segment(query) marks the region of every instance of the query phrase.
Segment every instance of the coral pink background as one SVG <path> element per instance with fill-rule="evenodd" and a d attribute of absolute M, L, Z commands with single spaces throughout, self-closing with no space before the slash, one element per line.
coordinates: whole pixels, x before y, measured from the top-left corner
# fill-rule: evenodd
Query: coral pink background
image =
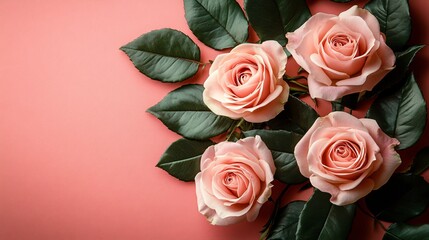
<path fill-rule="evenodd" d="M 272 204 L 265 205 L 257 222 L 224 227 L 211 226 L 197 210 L 193 183 L 180 182 L 155 166 L 163 151 L 179 136 L 169 130 L 145 110 L 159 101 L 171 90 L 179 86 L 152 81 L 138 72 L 119 47 L 148 31 L 166 27 L 178 29 L 189 35 L 201 47 L 203 63 L 219 54 L 205 46 L 194 37 L 188 28 L 184 16 L 183 1 L 159 0 L 131 0 L 125 1 L 103 0 L 46 1 L 20 0 L 0 2 L 0 138 L 0 239 L 228 239 L 258 239 L 258 233 L 270 214 Z M 412 0 L 410 5 L 413 18 L 413 43 L 429 44 L 429 8 L 426 0 Z M 429 101 L 429 48 L 425 48 L 417 55 L 414 67 L 416 76 L 425 96 Z M 363 5 L 365 1 L 354 1 L 350 4 L 333 3 L 327 0 L 308 1 L 313 13 L 320 11 L 338 13 L 353 4 Z M 362 239 L 372 231 L 382 235 L 380 228 L 373 228 L 373 223 L 364 221 L 363 213 L 358 213 L 359 222 L 355 222 L 352 239 Z M 429 144 L 427 127 L 423 138 L 418 145 L 407 152 L 411 157 L 421 147 Z M 185 83 L 202 82 L 195 77 Z M 207 75 L 207 68 L 198 75 L 203 77 Z M 309 194 L 298 196 L 304 200 Z"/>

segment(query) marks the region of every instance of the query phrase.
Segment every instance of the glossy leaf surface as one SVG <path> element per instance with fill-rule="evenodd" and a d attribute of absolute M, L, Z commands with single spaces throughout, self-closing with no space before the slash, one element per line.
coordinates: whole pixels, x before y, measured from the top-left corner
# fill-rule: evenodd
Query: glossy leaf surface
<path fill-rule="evenodd" d="M 180 139 L 173 143 L 172 143 L 164 153 L 161 158 L 156 167 L 163 169 L 173 176 L 183 181 L 193 181 L 197 173 L 200 172 L 200 160 L 201 156 L 207 148 L 214 144 L 210 141 L 198 141 L 186 139 Z"/>
<path fill-rule="evenodd" d="M 185 12 L 185 16 L 189 27 L 198 39 L 208 46 L 219 50 L 233 47 L 246 41 L 248 37 L 248 23 L 241 8 L 235 0 L 184 0 Z"/>
<path fill-rule="evenodd" d="M 204 89 L 202 85 L 190 84 L 181 87 L 171 92 L 161 101 L 147 110 L 152 114 L 162 121 L 169 129 L 187 138 L 201 140 L 209 139 L 210 138 L 226 132 L 231 125 L 236 121 L 223 116 L 219 116 L 210 111 L 203 101 L 202 94 Z"/>
<path fill-rule="evenodd" d="M 196 74 L 199 68 L 200 52 L 199 47 L 187 36 L 183 33 L 176 30 L 165 28 L 166 29 L 155 30 L 142 35 L 138 38 L 120 48 L 123 51 L 127 54 L 135 66 L 140 72 L 153 79 L 165 82 L 180 82 Z"/>
<path fill-rule="evenodd" d="M 410 16 L 408 0 L 373 0 L 363 7 L 368 10 L 376 17 L 379 22 L 380 26 L 380 30 L 386 35 L 386 41 L 387 45 L 394 49 L 400 49 L 407 43 L 411 33 L 411 18 Z"/>
<path fill-rule="evenodd" d="M 347 239 L 355 214 L 356 205 L 338 206 L 334 205 L 329 201 L 330 197 L 330 194 L 316 190 L 304 207 L 300 216 L 297 229 L 296 236 L 296 240 L 334 239 L 338 240 Z"/>

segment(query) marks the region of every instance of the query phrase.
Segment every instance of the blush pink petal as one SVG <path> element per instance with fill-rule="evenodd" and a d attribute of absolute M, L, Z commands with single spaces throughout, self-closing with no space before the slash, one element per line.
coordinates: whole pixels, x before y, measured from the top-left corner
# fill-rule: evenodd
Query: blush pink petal
<path fill-rule="evenodd" d="M 365 196 L 372 191 L 374 184 L 371 179 L 366 179 L 360 183 L 357 187 L 348 191 L 342 191 L 336 186 L 325 181 L 317 176 L 311 176 L 310 181 L 312 185 L 321 191 L 331 194 L 330 200 L 334 205 L 342 206 L 350 204 L 355 202 L 361 198 Z"/>
<path fill-rule="evenodd" d="M 324 74 L 326 74 L 329 78 L 333 80 L 340 79 L 349 78 L 350 76 L 346 73 L 333 69 L 327 66 L 326 63 L 319 54 L 313 54 L 311 55 L 310 56 L 310 60 L 317 66 L 324 70 Z M 333 83 L 332 82 L 330 79 L 328 84 L 330 85 Z"/>
<path fill-rule="evenodd" d="M 246 215 L 246 220 L 250 222 L 255 221 L 259 213 L 260 209 L 262 206 L 263 205 L 256 202 L 248 212 Z"/>
<path fill-rule="evenodd" d="M 338 99 L 343 96 L 355 92 L 348 86 L 332 86 L 324 84 L 319 81 L 320 79 L 313 75 L 309 75 L 308 78 L 308 85 L 311 98 L 315 99 L 316 98 L 324 99 L 328 101 L 333 101 Z M 323 71 L 320 70 L 316 71 L 320 73 L 318 77 L 329 79 Z"/>
<path fill-rule="evenodd" d="M 377 55 L 372 55 L 370 56 L 369 56 L 361 71 L 361 75 L 352 78 L 339 81 L 337 83 L 338 86 L 343 86 L 347 85 L 352 86 L 362 86 L 360 89 L 364 88 L 365 82 L 369 82 L 367 84 L 371 83 L 371 85 L 375 83 L 374 82 L 370 83 L 372 82 L 366 78 L 370 75 L 376 72 L 380 69 L 382 63 L 380 59 L 379 59 Z"/>
<path fill-rule="evenodd" d="M 326 122 L 324 126 L 329 126 L 340 127 L 357 129 L 359 130 L 366 131 L 366 130 L 365 126 L 361 123 L 361 121 L 352 115 L 345 112 L 339 111 L 335 112 L 333 112 L 324 117 L 322 117 L 323 121 L 327 121 Z"/>
<path fill-rule="evenodd" d="M 284 105 L 287 101 L 289 94 L 289 86 L 287 85 L 286 84 L 283 88 L 281 85 L 276 88 L 275 92 L 278 92 L 278 96 L 277 98 L 270 101 L 266 101 L 262 104 L 265 108 L 253 108 L 251 111 L 249 110 L 252 114 L 248 114 L 242 115 L 244 119 L 249 122 L 258 123 L 266 121 L 267 119 L 271 119 L 278 115 L 284 109 Z"/>
<path fill-rule="evenodd" d="M 324 179 L 316 175 L 311 175 L 309 178 L 311 185 L 323 192 L 325 192 L 331 194 L 331 203 L 333 198 L 336 198 L 340 191 L 337 186 L 336 186 L 333 184 L 328 182 Z"/>
<path fill-rule="evenodd" d="M 383 68 L 386 70 L 391 70 L 395 67 L 394 66 L 396 59 L 394 53 L 392 49 L 388 47 L 386 43 L 383 35 L 381 35 L 380 38 L 380 43 L 379 50 L 377 53 L 378 57 L 383 60 Z"/>
<path fill-rule="evenodd" d="M 207 219 L 210 222 L 215 225 L 228 225 L 242 220 L 244 216 L 232 218 L 221 218 L 218 214 L 214 209 L 219 209 L 223 208 L 223 203 L 212 196 L 208 194 L 204 191 L 201 191 L 201 187 L 202 183 L 198 173 L 195 179 L 198 207 L 199 212 L 203 214 Z"/>
<path fill-rule="evenodd" d="M 318 63 L 318 67 L 319 66 L 325 69 L 330 72 L 334 73 L 332 78 L 335 79 L 339 79 L 350 78 L 350 76 L 355 74 L 359 72 L 362 68 L 364 65 L 366 59 L 361 58 L 346 60 L 340 60 L 333 58 L 329 56 L 325 56 L 324 59 L 323 63 Z M 315 61 L 312 58 L 313 62 Z"/>
<path fill-rule="evenodd" d="M 201 173 L 198 173 L 195 178 L 196 192 L 198 208 L 198 211 L 207 218 L 208 221 L 210 222 L 217 221 L 213 218 L 216 218 L 216 212 L 212 209 L 207 206 L 203 197 L 201 189 L 202 185 L 201 180 Z M 226 221 L 224 221 L 225 225 L 226 225 L 229 223 Z"/>
<path fill-rule="evenodd" d="M 286 35 L 288 42 L 286 46 L 287 50 L 292 54 L 297 63 L 307 71 L 309 71 L 309 67 L 307 64 L 307 60 L 304 56 L 309 56 L 316 52 L 316 47 L 318 44 L 312 36 L 317 30 L 319 26 L 323 26 L 328 20 L 332 18 L 336 18 L 336 16 L 331 14 L 320 13 L 316 13 L 306 22 L 300 27 L 293 32 L 288 32 Z"/>
<path fill-rule="evenodd" d="M 359 33 L 360 37 L 360 41 L 363 45 L 365 51 L 360 52 L 359 56 L 364 57 L 368 55 L 371 51 L 375 51 L 378 49 L 379 45 L 378 41 L 380 36 L 380 34 L 376 35 L 372 32 L 370 28 L 367 24 L 362 18 L 353 16 L 351 17 L 343 18 L 341 22 L 342 24 L 346 25 L 349 30 L 347 30 L 351 33 Z"/>
<path fill-rule="evenodd" d="M 380 28 L 379 23 L 375 16 L 371 14 L 368 10 L 360 8 L 357 5 L 353 6 L 347 10 L 339 14 L 339 18 L 341 19 L 346 18 L 350 16 L 358 16 L 362 18 L 366 23 L 371 30 L 373 32 L 374 36 L 378 36 L 380 33 Z"/>
<path fill-rule="evenodd" d="M 286 66 L 287 62 L 287 56 L 284 52 L 283 48 L 279 48 L 277 43 L 275 42 L 277 41 L 266 41 L 261 44 L 263 50 L 267 53 L 270 58 L 270 62 L 274 62 L 273 66 L 275 66 L 275 68 L 273 68 L 273 72 L 277 72 L 277 78 L 280 79 L 282 78 L 285 72 L 285 70 L 284 66 Z"/>
<path fill-rule="evenodd" d="M 369 132 L 377 142 L 378 145 L 382 151 L 382 160 L 383 164 L 380 167 L 379 171 L 378 171 L 372 175 L 372 179 L 374 180 L 375 184 L 375 189 L 379 188 L 387 182 L 396 169 L 401 163 L 401 159 L 399 155 L 394 148 L 401 143 L 395 138 L 391 138 L 382 132 L 375 120 L 369 119 L 360 119 L 361 122 L 367 127 Z"/>
<path fill-rule="evenodd" d="M 262 159 L 260 163 L 264 169 L 266 173 L 270 173 L 268 174 L 266 174 L 266 178 L 264 180 L 266 186 L 264 186 L 264 190 L 263 191 L 257 200 L 257 202 L 261 203 L 261 204 L 266 202 L 269 198 L 271 195 L 271 187 L 274 186 L 270 183 L 274 181 L 274 172 L 276 171 L 272 171 L 272 167 L 270 163 L 266 161 L 262 161 Z"/>
<path fill-rule="evenodd" d="M 362 181 L 357 187 L 346 191 L 339 191 L 336 197 L 332 196 L 330 201 L 334 204 L 340 206 L 342 206 L 350 204 L 355 202 L 363 197 L 367 195 L 372 191 L 374 187 L 374 183 L 371 179 L 367 178 Z"/>
<path fill-rule="evenodd" d="M 262 165 L 264 168 L 265 164 L 269 164 L 269 172 L 274 173 L 276 169 L 275 164 L 274 166 L 274 161 L 271 161 L 272 157 L 272 153 L 271 152 L 266 145 L 262 140 L 260 136 L 256 135 L 258 136 L 253 137 L 254 141 L 251 141 L 252 138 L 247 138 L 239 140 L 244 145 L 248 146 L 252 145 L 252 149 L 254 149 L 254 151 L 259 157 L 259 162 L 264 161 L 262 162 L 266 162 Z"/>
<path fill-rule="evenodd" d="M 213 74 L 209 76 L 209 78 L 205 81 L 204 86 L 205 89 L 203 93 L 203 99 L 204 103 L 208 106 L 210 106 L 210 110 L 214 113 L 218 115 L 227 116 L 233 119 L 238 119 L 242 116 L 224 107 L 222 103 L 217 99 L 222 99 L 224 96 L 222 88 L 217 84 L 215 79 L 218 75 L 215 71 Z"/>
<path fill-rule="evenodd" d="M 220 54 L 216 56 L 216 58 L 218 61 L 212 63 L 212 64 L 209 70 L 209 74 L 211 74 L 217 70 L 218 70 L 218 69 L 223 63 L 228 56 L 228 54 Z"/>
<path fill-rule="evenodd" d="M 310 177 L 312 173 L 309 169 L 308 156 L 311 136 L 314 131 L 323 125 L 323 120 L 322 118 L 318 118 L 307 132 L 296 145 L 294 149 L 294 153 L 296 161 L 297 164 L 301 173 L 304 177 Z"/>

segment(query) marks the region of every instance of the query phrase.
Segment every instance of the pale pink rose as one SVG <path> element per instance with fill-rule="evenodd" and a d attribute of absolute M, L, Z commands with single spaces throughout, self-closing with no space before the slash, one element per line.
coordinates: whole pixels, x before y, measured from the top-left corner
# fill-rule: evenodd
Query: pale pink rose
<path fill-rule="evenodd" d="M 275 167 L 271 152 L 263 142 L 259 136 L 242 139 L 236 142 L 222 142 L 208 148 L 201 157 L 201 172 L 197 174 L 195 178 L 198 208 L 201 213 L 214 225 L 226 225 L 238 222 L 244 220 L 251 221 L 255 220 L 263 203 L 267 201 L 271 194 L 271 189 Z"/>
<path fill-rule="evenodd" d="M 314 124 L 308 131 L 296 146 L 294 152 L 298 166 L 302 175 L 309 178 L 312 185 L 320 190 L 331 194 L 331 203 L 338 205 L 344 205 L 353 203 L 365 196 L 370 192 L 379 188 L 387 182 L 401 162 L 399 154 L 395 151 L 394 147 L 400 144 L 396 138 L 391 138 L 381 131 L 377 123 L 371 119 L 358 119 L 348 113 L 342 112 L 332 112 L 328 115 L 317 119 Z"/>
<path fill-rule="evenodd" d="M 289 95 L 289 86 L 282 78 L 285 72 L 287 57 L 281 45 L 275 41 L 266 41 L 261 44 L 251 44 L 247 43 L 239 45 L 226 54 L 221 54 L 216 57 L 210 69 L 208 78 L 204 84 L 205 89 L 203 93 L 203 98 L 205 103 L 215 114 L 229 117 L 233 119 L 243 118 L 249 122 L 263 122 L 273 118 L 282 111 Z"/>
<path fill-rule="evenodd" d="M 395 56 L 392 50 L 386 45 L 384 36 L 380 31 L 378 20 L 368 11 L 354 6 L 337 16 L 323 13 L 317 13 L 293 33 L 287 33 L 288 43 L 286 47 L 300 66 L 309 73 L 308 80 L 309 91 L 312 98 L 319 98 L 332 101 L 352 93 L 357 93 L 372 89 L 394 66 Z"/>

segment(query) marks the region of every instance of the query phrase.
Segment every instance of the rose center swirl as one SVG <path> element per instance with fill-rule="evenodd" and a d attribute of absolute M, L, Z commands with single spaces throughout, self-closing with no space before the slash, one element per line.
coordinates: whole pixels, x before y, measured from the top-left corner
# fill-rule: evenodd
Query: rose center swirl
<path fill-rule="evenodd" d="M 359 145 L 351 141 L 344 140 L 338 141 L 331 145 L 328 150 L 326 155 L 323 159 L 323 164 L 327 167 L 332 169 L 339 168 L 348 168 L 359 158 L 361 149 L 360 149 Z"/>
<path fill-rule="evenodd" d="M 342 33 L 336 33 L 338 34 L 334 34 L 328 38 L 329 45 L 330 45 L 333 50 L 342 54 L 345 56 L 349 56 L 353 54 L 354 51 L 357 44 L 356 39 L 352 36 L 348 34 Z"/>
<path fill-rule="evenodd" d="M 247 69 L 247 70 L 242 71 L 238 73 L 235 79 L 235 83 L 237 86 L 242 85 L 244 85 L 250 78 L 252 74 L 250 70 Z"/>
<path fill-rule="evenodd" d="M 224 175 L 223 182 L 224 185 L 231 193 L 237 197 L 239 197 L 241 191 L 240 191 L 239 187 L 241 183 L 240 178 L 235 172 L 229 172 Z"/>

